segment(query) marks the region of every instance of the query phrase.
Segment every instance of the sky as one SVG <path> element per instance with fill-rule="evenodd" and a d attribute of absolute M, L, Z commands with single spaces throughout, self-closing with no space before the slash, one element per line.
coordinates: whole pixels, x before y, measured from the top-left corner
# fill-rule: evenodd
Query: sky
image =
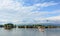
<path fill-rule="evenodd" d="M 33 23 L 31 24 L 38 23 L 46 23 L 47 21 L 45 20 L 49 20 L 48 24 L 49 23 L 57 23 L 55 22 L 60 23 L 59 20 L 60 22 L 60 0 L 0 0 L 0 24 L 9 23 L 20 24 L 24 24 L 22 23 L 26 24 L 30 24 Z"/>

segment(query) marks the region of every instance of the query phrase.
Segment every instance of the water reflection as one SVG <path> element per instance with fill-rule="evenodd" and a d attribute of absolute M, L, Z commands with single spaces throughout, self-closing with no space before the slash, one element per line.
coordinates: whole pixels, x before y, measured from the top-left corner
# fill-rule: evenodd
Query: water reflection
<path fill-rule="evenodd" d="M 46 32 L 46 36 L 60 36 L 60 28 L 54 28 L 50 29 L 47 29 Z"/>
<path fill-rule="evenodd" d="M 4 30 L 12 30 L 14 28 L 4 28 Z"/>
<path fill-rule="evenodd" d="M 59 28 L 49 29 L 44 29 L 44 32 L 40 31 L 39 29 L 33 28 L 25 28 L 27 29 L 22 28 L 18 29 L 20 28 L 14 28 L 10 30 L 7 30 L 3 28 L 0 28 L 0 36 L 59 36 L 60 34 L 60 29 Z"/>

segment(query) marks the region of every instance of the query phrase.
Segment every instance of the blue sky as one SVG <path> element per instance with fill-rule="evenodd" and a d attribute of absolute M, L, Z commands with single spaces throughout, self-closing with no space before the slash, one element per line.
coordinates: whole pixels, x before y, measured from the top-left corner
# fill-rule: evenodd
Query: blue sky
<path fill-rule="evenodd" d="M 1 24 L 6 23 L 12 23 L 19 24 L 26 23 L 24 24 L 35 23 L 46 23 L 46 20 L 52 20 L 48 23 L 52 23 L 50 22 L 54 23 L 59 20 L 60 20 L 60 0 L 0 0 L 0 22 Z"/>

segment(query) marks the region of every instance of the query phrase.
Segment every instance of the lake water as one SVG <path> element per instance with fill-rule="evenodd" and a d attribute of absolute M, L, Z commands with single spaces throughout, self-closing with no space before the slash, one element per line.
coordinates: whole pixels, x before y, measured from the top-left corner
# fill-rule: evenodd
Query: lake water
<path fill-rule="evenodd" d="M 60 28 L 56 28 L 48 29 L 44 29 L 44 32 L 40 31 L 39 29 L 33 28 L 23 29 L 25 28 L 14 28 L 10 30 L 7 30 L 3 28 L 0 28 L 0 36 L 60 36 Z"/>

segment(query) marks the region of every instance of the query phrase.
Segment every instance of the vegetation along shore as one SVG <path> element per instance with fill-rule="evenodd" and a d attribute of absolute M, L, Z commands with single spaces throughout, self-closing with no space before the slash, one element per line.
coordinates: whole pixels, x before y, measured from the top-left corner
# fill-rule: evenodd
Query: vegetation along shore
<path fill-rule="evenodd" d="M 6 29 L 10 29 L 18 27 L 19 28 L 60 28 L 60 26 L 49 25 L 47 26 L 38 24 L 28 25 L 15 25 L 11 23 L 6 23 L 8 24 L 0 25 L 1 29 L 2 27 Z"/>

